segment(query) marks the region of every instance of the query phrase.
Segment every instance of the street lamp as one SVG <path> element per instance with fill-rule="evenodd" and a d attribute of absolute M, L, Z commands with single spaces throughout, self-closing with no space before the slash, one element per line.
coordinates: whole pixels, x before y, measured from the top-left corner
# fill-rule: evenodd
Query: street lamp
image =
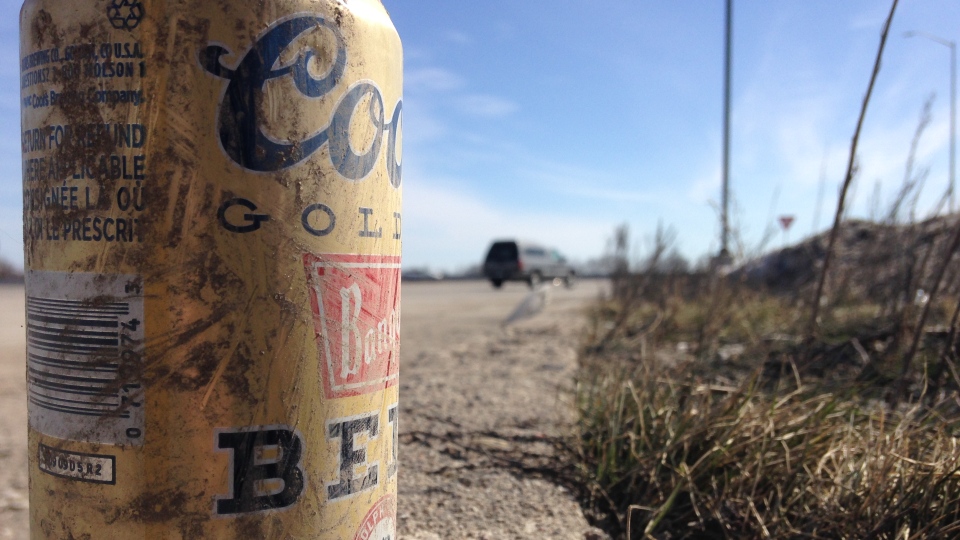
<path fill-rule="evenodd" d="M 955 184 L 955 164 L 956 142 L 956 45 L 955 41 L 947 40 L 925 32 L 917 31 L 909 31 L 904 33 L 904 37 L 908 38 L 917 36 L 926 38 L 949 48 L 951 53 L 951 101 L 950 124 L 950 142 L 949 197 L 949 209 L 952 214 L 954 210 Z"/>

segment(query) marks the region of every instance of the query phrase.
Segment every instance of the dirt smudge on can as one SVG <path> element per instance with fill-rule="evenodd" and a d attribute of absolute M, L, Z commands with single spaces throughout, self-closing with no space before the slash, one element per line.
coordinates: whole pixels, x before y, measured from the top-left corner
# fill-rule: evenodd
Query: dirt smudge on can
<path fill-rule="evenodd" d="M 40 8 L 31 26 L 31 37 L 35 47 L 38 49 L 44 48 L 45 44 L 44 38 L 49 34 L 56 35 L 56 26 L 50 13 Z"/>
<path fill-rule="evenodd" d="M 265 387 L 268 381 L 257 378 L 257 372 L 253 368 L 260 363 L 258 353 L 254 353 L 248 345 L 241 343 L 238 347 L 222 378 L 228 390 L 235 398 L 255 401 L 260 401 Z"/>
<path fill-rule="evenodd" d="M 236 519 L 233 528 L 235 533 L 233 538 L 248 538 L 252 539 L 257 538 L 267 538 L 271 536 L 265 531 L 270 530 L 276 531 L 282 529 L 282 522 L 275 517 L 258 517 L 254 518 L 248 517 L 241 517 Z M 275 526 L 271 527 L 267 526 L 268 522 L 272 522 Z"/>
<path fill-rule="evenodd" d="M 189 183 L 182 183 L 178 188 L 175 198 L 180 204 L 174 204 L 173 215 L 171 221 L 171 228 L 166 239 L 166 247 L 173 248 L 179 245 L 182 239 L 184 219 L 187 207 L 186 202 L 190 192 L 191 186 Z"/>
<path fill-rule="evenodd" d="M 160 523 L 175 523 L 182 538 L 204 538 L 204 524 L 209 521 L 209 514 L 197 512 L 184 512 L 190 505 L 188 504 L 190 496 L 186 491 L 177 489 L 155 492 L 147 492 L 140 495 L 127 505 L 115 510 L 113 514 L 105 519 L 106 524 L 111 524 L 119 520 L 140 522 L 145 524 Z"/>
<path fill-rule="evenodd" d="M 58 538 L 66 540 L 92 540 L 92 536 L 88 534 L 75 535 L 66 527 L 64 523 L 60 522 L 55 523 L 50 520 L 40 520 L 39 527 L 45 538 Z"/>
<path fill-rule="evenodd" d="M 228 350 L 229 342 L 224 340 L 217 343 L 209 342 L 203 342 L 193 347 L 188 351 L 184 360 L 177 371 L 170 373 L 168 381 L 183 391 L 198 391 L 209 383 L 222 355 L 224 350 Z"/>

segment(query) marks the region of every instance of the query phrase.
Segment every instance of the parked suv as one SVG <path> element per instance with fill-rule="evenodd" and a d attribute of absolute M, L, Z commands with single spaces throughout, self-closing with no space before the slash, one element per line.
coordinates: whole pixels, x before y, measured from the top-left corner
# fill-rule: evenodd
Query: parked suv
<path fill-rule="evenodd" d="M 563 256 L 556 251 L 531 242 L 512 240 L 498 240 L 493 243 L 488 251 L 483 268 L 484 276 L 490 280 L 494 287 L 499 288 L 506 281 L 526 281 L 532 289 L 543 280 L 561 279 L 569 288 L 573 283 L 576 274 Z"/>

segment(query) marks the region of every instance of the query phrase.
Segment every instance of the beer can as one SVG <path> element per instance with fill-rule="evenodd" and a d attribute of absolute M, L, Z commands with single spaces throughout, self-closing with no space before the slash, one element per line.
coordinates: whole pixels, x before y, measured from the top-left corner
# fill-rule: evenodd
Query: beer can
<path fill-rule="evenodd" d="M 23 188 L 26 279 L 31 538 L 323 538 L 376 540 L 395 539 L 400 315 L 402 54 L 399 38 L 380 0 L 25 0 L 20 16 Z"/>

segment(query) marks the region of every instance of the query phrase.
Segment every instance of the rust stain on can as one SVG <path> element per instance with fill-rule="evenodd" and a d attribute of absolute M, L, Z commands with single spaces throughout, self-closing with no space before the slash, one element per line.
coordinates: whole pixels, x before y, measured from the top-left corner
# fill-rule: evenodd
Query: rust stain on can
<path fill-rule="evenodd" d="M 27 267 L 29 440 L 32 538 L 395 538 L 400 311 L 402 56 L 399 38 L 379 0 L 287 0 L 279 2 L 120 0 L 26 0 L 21 11 L 21 92 L 25 255 Z"/>

